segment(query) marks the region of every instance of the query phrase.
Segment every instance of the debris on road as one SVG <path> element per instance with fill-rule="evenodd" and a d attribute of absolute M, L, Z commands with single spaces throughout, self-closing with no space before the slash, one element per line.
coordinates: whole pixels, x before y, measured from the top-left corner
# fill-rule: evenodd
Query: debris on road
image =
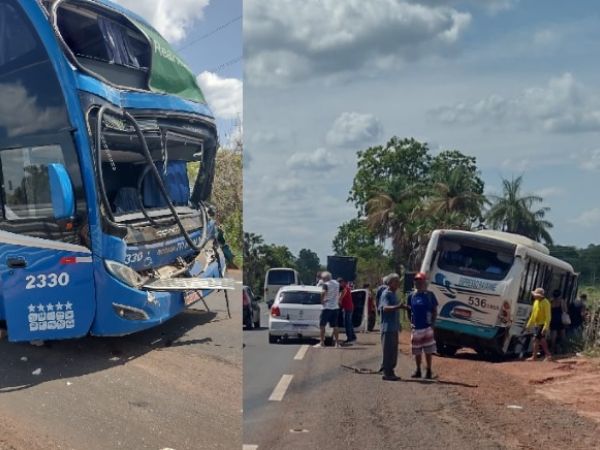
<path fill-rule="evenodd" d="M 37 376 L 41 375 L 42 371 L 42 369 L 40 368 L 35 369 L 32 373 L 32 375 Z"/>
<path fill-rule="evenodd" d="M 522 410 L 523 408 L 522 406 L 516 405 L 507 405 L 507 408 L 511 409 Z"/>
<path fill-rule="evenodd" d="M 29 361 L 27 360 L 29 359 L 25 356 L 24 356 L 20 358 L 20 361 L 25 362 Z"/>

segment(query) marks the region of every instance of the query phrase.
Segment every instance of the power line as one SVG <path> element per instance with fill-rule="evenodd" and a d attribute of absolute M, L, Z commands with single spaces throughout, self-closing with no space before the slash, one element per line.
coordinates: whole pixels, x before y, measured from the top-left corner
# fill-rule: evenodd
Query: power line
<path fill-rule="evenodd" d="M 215 34 L 236 22 L 242 19 L 241 15 L 229 21 L 224 23 L 218 27 L 207 33 L 189 42 L 183 46 L 177 49 L 177 51 L 181 51 L 200 41 L 209 37 Z"/>
<path fill-rule="evenodd" d="M 237 63 L 241 61 L 244 58 L 241 56 L 239 56 L 235 58 L 225 62 L 214 68 L 207 70 L 210 72 L 217 73 L 228 67 Z"/>

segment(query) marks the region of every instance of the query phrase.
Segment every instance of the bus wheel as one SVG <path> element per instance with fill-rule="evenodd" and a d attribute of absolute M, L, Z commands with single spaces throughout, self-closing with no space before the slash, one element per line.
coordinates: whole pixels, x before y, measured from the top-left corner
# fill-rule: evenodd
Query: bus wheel
<path fill-rule="evenodd" d="M 445 344 L 442 344 L 438 345 L 438 353 L 442 356 L 450 357 L 454 356 L 459 349 L 459 347 L 449 345 Z"/>

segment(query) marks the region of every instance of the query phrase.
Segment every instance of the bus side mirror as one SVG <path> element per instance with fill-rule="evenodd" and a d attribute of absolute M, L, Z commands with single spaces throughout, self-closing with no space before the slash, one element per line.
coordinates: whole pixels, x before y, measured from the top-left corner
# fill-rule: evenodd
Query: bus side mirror
<path fill-rule="evenodd" d="M 69 176 L 65 168 L 62 164 L 53 163 L 48 165 L 48 172 L 50 184 L 50 190 L 54 219 L 65 219 L 74 216 L 75 206 L 73 187 Z"/>

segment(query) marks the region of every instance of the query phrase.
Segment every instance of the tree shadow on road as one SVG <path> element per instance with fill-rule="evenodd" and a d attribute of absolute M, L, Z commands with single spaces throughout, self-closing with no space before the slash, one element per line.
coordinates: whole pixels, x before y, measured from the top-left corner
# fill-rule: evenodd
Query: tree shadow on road
<path fill-rule="evenodd" d="M 89 336 L 80 339 L 57 341 L 46 341 L 43 346 L 36 347 L 28 343 L 11 343 L 6 340 L 0 341 L 0 353 L 2 357 L 0 365 L 0 394 L 22 390 L 53 380 L 77 377 L 110 369 L 125 364 L 150 352 L 164 348 L 212 342 L 212 338 L 186 340 L 182 338 L 195 327 L 214 321 L 218 312 L 189 309 L 176 316 L 159 326 L 127 336 L 117 337 L 97 337 Z"/>

